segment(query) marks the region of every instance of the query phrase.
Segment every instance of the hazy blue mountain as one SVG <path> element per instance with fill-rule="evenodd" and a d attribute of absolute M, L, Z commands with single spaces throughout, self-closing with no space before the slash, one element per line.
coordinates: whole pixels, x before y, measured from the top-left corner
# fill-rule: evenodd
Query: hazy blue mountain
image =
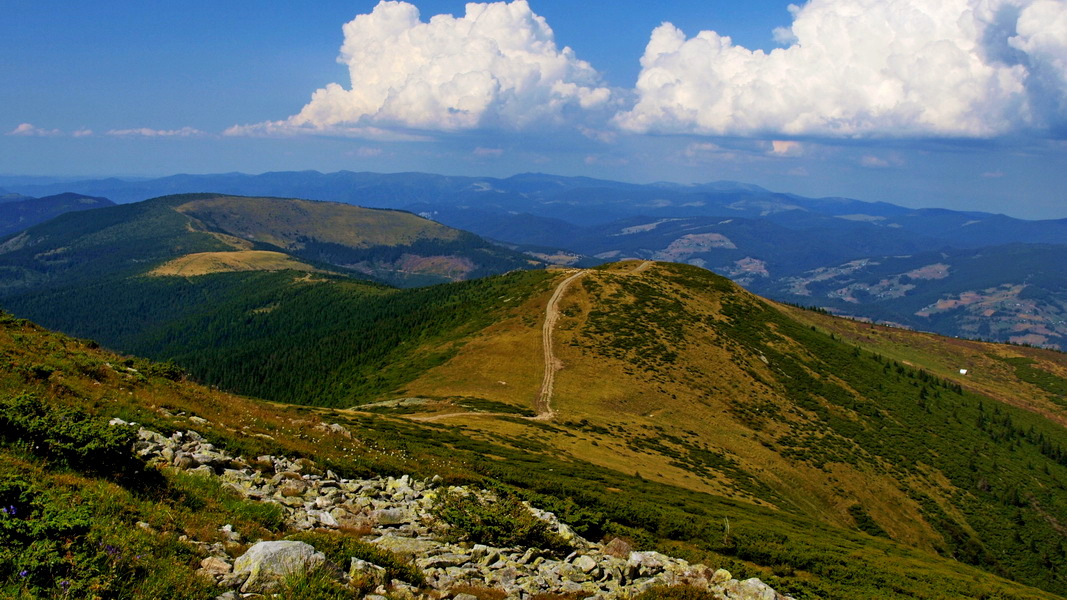
<path fill-rule="evenodd" d="M 1067 291 L 1067 277 L 1050 271 L 1037 278 L 1030 276 L 1045 260 L 1056 261 L 1067 244 L 1067 220 L 1029 221 L 991 213 L 930 208 L 919 209 L 839 197 L 809 198 L 730 180 L 691 185 L 668 183 L 638 184 L 530 172 L 505 178 L 444 176 L 434 174 L 300 171 L 247 174 L 178 175 L 148 180 L 107 179 L 78 182 L 0 181 L 11 192 L 38 195 L 66 191 L 107 196 L 121 203 L 167 194 L 195 192 L 305 198 L 403 210 L 506 244 L 544 259 L 586 265 L 629 257 L 691 263 L 725 274 L 753 290 L 781 300 L 821 306 L 855 316 L 893 322 L 944 333 L 1058 345 L 1067 328 L 1056 316 L 1063 307 L 1060 299 Z M 920 294 L 924 303 L 955 303 L 959 297 L 999 298 L 989 291 L 1003 287 L 1017 304 L 1017 294 L 1033 295 L 1040 325 L 1028 326 L 1022 316 L 977 302 L 982 311 L 949 310 L 919 318 L 908 294 Z M 930 253 L 941 253 L 952 260 L 951 276 L 927 281 L 903 294 L 879 292 L 901 274 L 926 265 L 902 268 L 910 260 L 935 264 Z M 875 267 L 901 269 L 882 282 Z M 974 269 L 982 278 L 959 277 L 961 270 Z M 807 281 L 806 293 L 794 294 L 797 284 Z"/>
<path fill-rule="evenodd" d="M 839 223 L 866 223 L 893 231 L 939 239 L 949 246 L 966 247 L 1017 242 L 1067 243 L 1067 220 L 1029 221 L 989 213 L 935 209 L 913 209 L 882 202 L 867 202 L 846 198 L 809 198 L 793 194 L 773 192 L 751 184 L 727 181 L 688 185 L 663 183 L 636 184 L 587 178 L 528 173 L 505 178 L 445 176 L 421 173 L 384 174 L 346 171 L 325 174 L 313 170 L 250 175 L 239 173 L 200 175 L 183 174 L 148 180 L 109 179 L 36 183 L 4 182 L 8 191 L 39 196 L 70 191 L 109 198 L 121 204 L 169 194 L 203 192 L 243 195 L 293 197 L 341 202 L 376 208 L 394 208 L 427 213 L 438 212 L 443 223 L 455 226 L 461 221 L 484 228 L 473 232 L 486 235 L 521 213 L 563 221 L 578 226 L 600 225 L 630 217 L 644 216 L 652 218 L 713 217 L 770 218 L 791 229 L 808 228 L 808 219 L 818 227 L 832 229 Z M 462 211 L 474 211 L 478 218 L 463 217 Z M 818 221 L 816 217 L 830 217 L 836 221 Z"/>

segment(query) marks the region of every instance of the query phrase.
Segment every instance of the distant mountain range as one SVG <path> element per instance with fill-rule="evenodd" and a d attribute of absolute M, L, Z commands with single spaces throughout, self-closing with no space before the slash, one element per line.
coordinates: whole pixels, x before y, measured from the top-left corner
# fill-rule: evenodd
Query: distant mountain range
<path fill-rule="evenodd" d="M 808 198 L 732 181 L 692 185 L 660 183 L 642 185 L 578 177 L 526 174 L 506 178 L 456 177 L 416 173 L 390 174 L 304 171 L 261 174 L 176 175 L 157 179 L 131 181 L 112 179 L 5 185 L 11 191 L 33 195 L 73 190 L 126 203 L 171 193 L 203 192 L 308 198 L 407 211 L 501 242 L 549 262 L 584 265 L 627 258 L 665 260 L 695 264 L 728 276 L 756 292 L 786 302 L 822 307 L 835 313 L 953 335 L 1067 348 L 1067 226 L 1067 219 L 1030 221 L 981 212 L 907 208 L 883 202 L 866 202 L 845 198 Z"/>

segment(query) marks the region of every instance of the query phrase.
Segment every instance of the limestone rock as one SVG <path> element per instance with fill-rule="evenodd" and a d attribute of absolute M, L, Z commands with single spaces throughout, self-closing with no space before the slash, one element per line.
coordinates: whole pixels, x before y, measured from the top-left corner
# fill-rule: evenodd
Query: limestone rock
<path fill-rule="evenodd" d="M 739 582 L 735 580 L 728 583 L 724 591 L 724 596 L 729 600 L 782 600 L 784 597 L 780 595 L 767 584 L 756 578 L 752 578 Z"/>
<path fill-rule="evenodd" d="M 370 541 L 371 544 L 392 552 L 404 558 L 410 560 L 431 555 L 443 545 L 439 542 L 433 540 L 387 536 L 382 536 Z"/>
<path fill-rule="evenodd" d="M 512 598 L 527 598 L 539 594 L 555 595 L 576 594 L 608 600 L 626 600 L 657 586 L 688 585 L 710 593 L 719 600 L 789 600 L 758 579 L 738 581 L 728 572 L 649 551 L 635 551 L 627 541 L 615 538 L 603 546 L 586 540 L 552 514 L 527 505 L 531 513 L 568 540 L 573 552 L 564 559 L 533 548 L 495 548 L 484 545 L 452 544 L 440 539 L 441 530 L 428 515 L 442 479 L 415 480 L 409 476 L 346 480 L 308 460 L 266 455 L 250 460 L 218 450 L 195 431 L 176 432 L 168 438 L 141 427 L 131 450 L 150 463 L 164 464 L 216 478 L 248 500 L 275 503 L 287 527 L 297 530 L 349 527 L 379 536 L 369 542 L 422 569 L 430 594 L 397 580 L 387 581 L 384 568 L 352 557 L 348 577 L 370 578 L 375 589 L 372 597 L 412 600 L 449 597 L 448 591 L 460 584 L 498 588 Z M 324 565 L 342 579 L 340 570 L 309 545 L 296 541 L 259 542 L 231 565 L 225 555 L 228 546 L 234 546 L 242 537 L 228 525 L 219 529 L 226 544 L 185 539 L 199 548 L 205 558 L 198 573 L 213 579 L 220 588 L 232 590 L 224 598 L 238 598 L 237 589 L 249 597 L 263 597 L 286 575 Z M 492 492 L 457 486 L 454 492 L 492 497 Z M 469 595 L 458 594 L 460 600 L 471 600 Z"/>
<path fill-rule="evenodd" d="M 399 508 L 384 509 L 376 510 L 371 513 L 371 518 L 380 525 L 386 526 L 399 525 L 408 521 L 408 516 L 404 510 Z"/>
<path fill-rule="evenodd" d="M 210 556 L 201 561 L 201 568 L 197 570 L 197 573 L 213 579 L 220 578 L 225 575 L 229 574 L 232 570 L 232 566 L 223 558 L 215 556 Z"/>
<path fill-rule="evenodd" d="M 615 537 L 603 547 L 603 551 L 606 555 L 624 559 L 628 558 L 633 549 L 630 544 L 620 538 Z"/>
<path fill-rule="evenodd" d="M 300 541 L 270 541 L 257 543 L 234 562 L 233 569 L 235 574 L 247 573 L 248 577 L 241 589 L 242 593 L 266 593 L 276 587 L 286 576 L 303 572 L 325 563 L 325 556 L 310 545 Z"/>
<path fill-rule="evenodd" d="M 349 576 L 354 579 L 364 577 L 368 578 L 371 584 L 375 586 L 381 585 L 385 583 L 386 573 L 386 569 L 373 563 L 352 557 L 350 563 Z"/>
<path fill-rule="evenodd" d="M 597 568 L 597 561 L 592 557 L 588 555 L 581 555 L 575 559 L 573 564 L 584 573 L 589 574 Z"/>

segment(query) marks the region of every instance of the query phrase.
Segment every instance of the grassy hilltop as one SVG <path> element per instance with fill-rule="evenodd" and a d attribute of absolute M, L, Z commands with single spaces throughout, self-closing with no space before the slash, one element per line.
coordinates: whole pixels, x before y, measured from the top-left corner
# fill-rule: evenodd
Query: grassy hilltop
<path fill-rule="evenodd" d="M 588 273 L 564 294 L 555 344 L 564 366 L 556 378 L 555 421 L 527 420 L 541 374 L 541 315 L 559 274 L 535 273 L 456 285 L 488 308 L 492 297 L 507 307 L 469 328 L 447 329 L 403 349 L 410 358 L 448 348 L 434 360 L 418 363 L 368 400 L 424 399 L 419 403 L 373 405 L 353 409 L 286 406 L 233 396 L 177 380 L 173 368 L 107 354 L 84 342 L 49 333 L 17 319 L 5 319 L 1 343 L 8 361 L 2 382 L 6 399 L 32 392 L 49 411 L 78 410 L 145 423 L 165 431 L 194 426 L 190 416 L 209 420 L 200 430 L 215 444 L 251 456 L 266 453 L 306 456 L 339 473 L 439 474 L 449 481 L 504 484 L 559 515 L 589 537 L 622 535 L 641 547 L 654 547 L 765 580 L 798 598 L 1052 598 L 1063 591 L 1064 466 L 1062 397 L 1048 391 L 1062 384 L 1063 355 L 1026 348 L 957 342 L 956 355 L 940 354 L 933 338 L 838 320 L 765 302 L 702 270 L 659 263 L 635 274 L 636 263 L 622 263 Z M 43 502 L 68 502 L 107 517 L 69 539 L 135 546 L 163 561 L 178 561 L 172 585 L 199 590 L 180 573 L 195 568 L 196 552 L 119 533 L 131 519 L 211 539 L 213 528 L 239 518 L 243 527 L 269 537 L 284 534 L 270 518 L 234 500 L 217 499 L 178 477 L 147 498 L 111 476 L 39 456 L 9 437 L 3 446 L 9 479 Z M 969 352 L 1004 367 L 961 379 L 955 364 Z M 320 422 L 340 422 L 355 432 L 354 441 L 314 428 Z M 977 391 L 1014 385 L 1013 406 Z"/>
<path fill-rule="evenodd" d="M 410 290 L 357 279 L 335 245 L 357 254 L 382 242 L 333 225 L 310 231 L 317 210 L 347 212 L 350 207 L 274 199 L 237 199 L 197 194 L 63 216 L 0 243 L 0 305 L 16 314 L 113 349 L 167 363 L 119 356 L 6 315 L 0 324 L 3 471 L 0 502 L 36 507 L 42 530 L 1 534 L 39 548 L 51 569 L 34 577 L 71 577 L 117 591 L 131 575 L 173 565 L 174 580 L 152 579 L 168 596 L 213 597 L 193 575 L 199 555 L 178 536 L 210 542 L 230 520 L 261 537 L 282 537 L 285 528 L 265 510 L 168 473 L 99 470 L 83 451 L 117 451 L 125 441 L 98 423 L 116 415 L 163 431 L 196 428 L 213 444 L 250 457 L 268 453 L 302 456 L 341 474 L 405 474 L 506 488 L 553 512 L 592 540 L 615 536 L 765 581 L 797 598 L 1054 598 L 1067 592 L 1067 357 L 1054 351 L 959 340 L 854 322 L 765 300 L 708 271 L 687 265 L 631 261 L 586 270 L 557 297 L 558 321 L 545 329 L 546 306 L 571 271 L 520 271 Z M 66 421 L 85 423 L 82 451 L 40 454 L 33 438 Z M 367 218 L 414 220 L 394 241 L 410 251 L 438 226 L 408 214 L 377 211 Z M 560 363 L 548 402 L 554 415 L 535 417 L 546 365 L 545 340 Z M 153 557 L 154 563 L 119 566 L 99 549 L 123 546 Z M 23 589 L 14 567 L 0 573 L 5 591 Z M 67 506 L 102 518 L 61 522 Z M 123 532 L 140 519 L 165 535 Z M 315 426 L 340 422 L 354 433 L 350 439 Z M 499 265 L 526 263 L 504 252 Z M 153 597 L 126 589 L 113 597 Z"/>

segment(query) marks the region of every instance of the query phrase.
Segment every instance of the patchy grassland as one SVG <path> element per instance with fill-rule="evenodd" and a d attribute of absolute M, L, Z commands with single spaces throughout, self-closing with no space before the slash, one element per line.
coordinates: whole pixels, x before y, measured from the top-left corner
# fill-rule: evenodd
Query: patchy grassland
<path fill-rule="evenodd" d="M 1022 352 L 1029 362 L 989 359 L 1002 369 L 983 375 L 982 384 L 1004 392 L 1019 384 L 1015 407 L 948 377 L 956 357 L 938 357 L 934 342 L 902 332 L 867 345 L 863 325 L 769 304 L 698 268 L 659 264 L 635 274 L 633 262 L 593 270 L 563 298 L 556 340 L 560 360 L 554 422 L 530 421 L 520 411 L 531 408 L 541 377 L 540 319 L 554 283 L 552 273 L 520 274 L 434 293 L 433 298 L 484 299 L 459 315 L 447 301 L 438 306 L 457 320 L 395 355 L 440 358 L 406 366 L 402 377 L 383 380 L 366 399 L 431 398 L 429 413 L 472 413 L 425 423 L 412 421 L 419 413 L 389 414 L 276 404 L 234 396 L 185 382 L 176 367 L 103 353 L 92 344 L 43 331 L 24 321 L 6 316 L 0 324 L 0 392 L 8 399 L 32 392 L 46 406 L 135 421 L 163 431 L 196 427 L 215 445 L 249 456 L 269 453 L 311 457 L 341 475 L 393 474 L 440 475 L 450 482 L 502 485 L 556 513 L 587 537 L 624 536 L 641 548 L 656 548 L 763 580 L 798 598 L 1055 598 L 1063 589 L 1065 543 L 1047 519 L 1063 522 L 1065 464 L 1063 428 L 1033 408 L 1053 409 L 1063 355 Z M 242 525 L 267 537 L 284 535 L 271 520 L 179 480 L 168 480 L 160 495 L 142 499 L 118 482 L 28 453 L 15 441 L 0 445 L 3 460 L 21 470 L 14 477 L 42 483 L 29 492 L 51 506 L 83 506 L 106 517 L 71 539 L 138 549 L 149 542 L 115 536 L 132 520 L 145 520 L 162 533 L 146 551 L 175 565 L 176 582 L 154 582 L 155 590 L 207 598 L 212 591 L 194 587 L 195 553 L 175 541 L 183 533 L 210 540 L 220 526 L 245 510 Z M 350 438 L 315 428 L 321 421 L 342 423 L 355 434 Z M 83 547 L 55 573 L 80 573 Z M 19 591 L 16 571 L 1 584 Z M 122 592 L 121 597 L 151 597 L 148 592 Z M 1040 591 L 997 575 L 1053 590 Z M 263 315 L 293 315 L 274 307 Z M 74 494 L 48 496 L 45 487 Z M 209 420 L 209 425 L 194 425 L 192 415 Z M 102 556 L 84 564 L 110 565 Z"/>
<path fill-rule="evenodd" d="M 194 253 L 177 258 L 157 267 L 147 274 L 151 276 L 195 276 L 223 272 L 258 271 L 278 271 L 285 270 L 315 272 L 323 272 L 315 267 L 298 261 L 283 253 L 259 250 L 245 250 L 243 251 Z"/>
<path fill-rule="evenodd" d="M 1052 587 L 1062 586 L 1060 568 L 1041 567 L 1060 560 L 1066 542 L 1043 522 L 1049 508 L 1067 500 L 1059 480 L 1067 442 L 1056 397 L 1065 363 L 1062 353 L 951 340 L 827 317 L 763 301 L 702 270 L 661 263 L 646 272 L 633 273 L 634 262 L 594 269 L 562 299 L 555 349 L 564 366 L 557 376 L 553 408 L 559 413 L 555 423 L 537 424 L 513 418 L 471 417 L 456 413 L 440 422 L 465 423 L 464 432 L 483 439 L 515 439 L 531 448 L 662 483 L 812 518 L 832 526 L 879 533 L 922 551 L 955 557 L 1004 574 L 1023 569 Z M 550 289 L 524 303 L 518 314 L 479 333 L 448 361 L 397 391 L 404 394 L 426 393 L 443 385 L 450 395 L 473 395 L 516 406 L 530 406 L 540 372 L 540 320 Z M 1035 555 L 1015 555 L 1004 538 L 1006 529 L 1038 549 Z M 971 449 L 981 447 L 987 460 L 975 461 Z M 1010 356 L 1017 351 L 1032 362 L 1014 363 Z M 959 376 L 959 363 L 971 366 L 970 376 Z M 1067 519 L 1061 510 L 1053 508 L 1057 521 Z"/>

